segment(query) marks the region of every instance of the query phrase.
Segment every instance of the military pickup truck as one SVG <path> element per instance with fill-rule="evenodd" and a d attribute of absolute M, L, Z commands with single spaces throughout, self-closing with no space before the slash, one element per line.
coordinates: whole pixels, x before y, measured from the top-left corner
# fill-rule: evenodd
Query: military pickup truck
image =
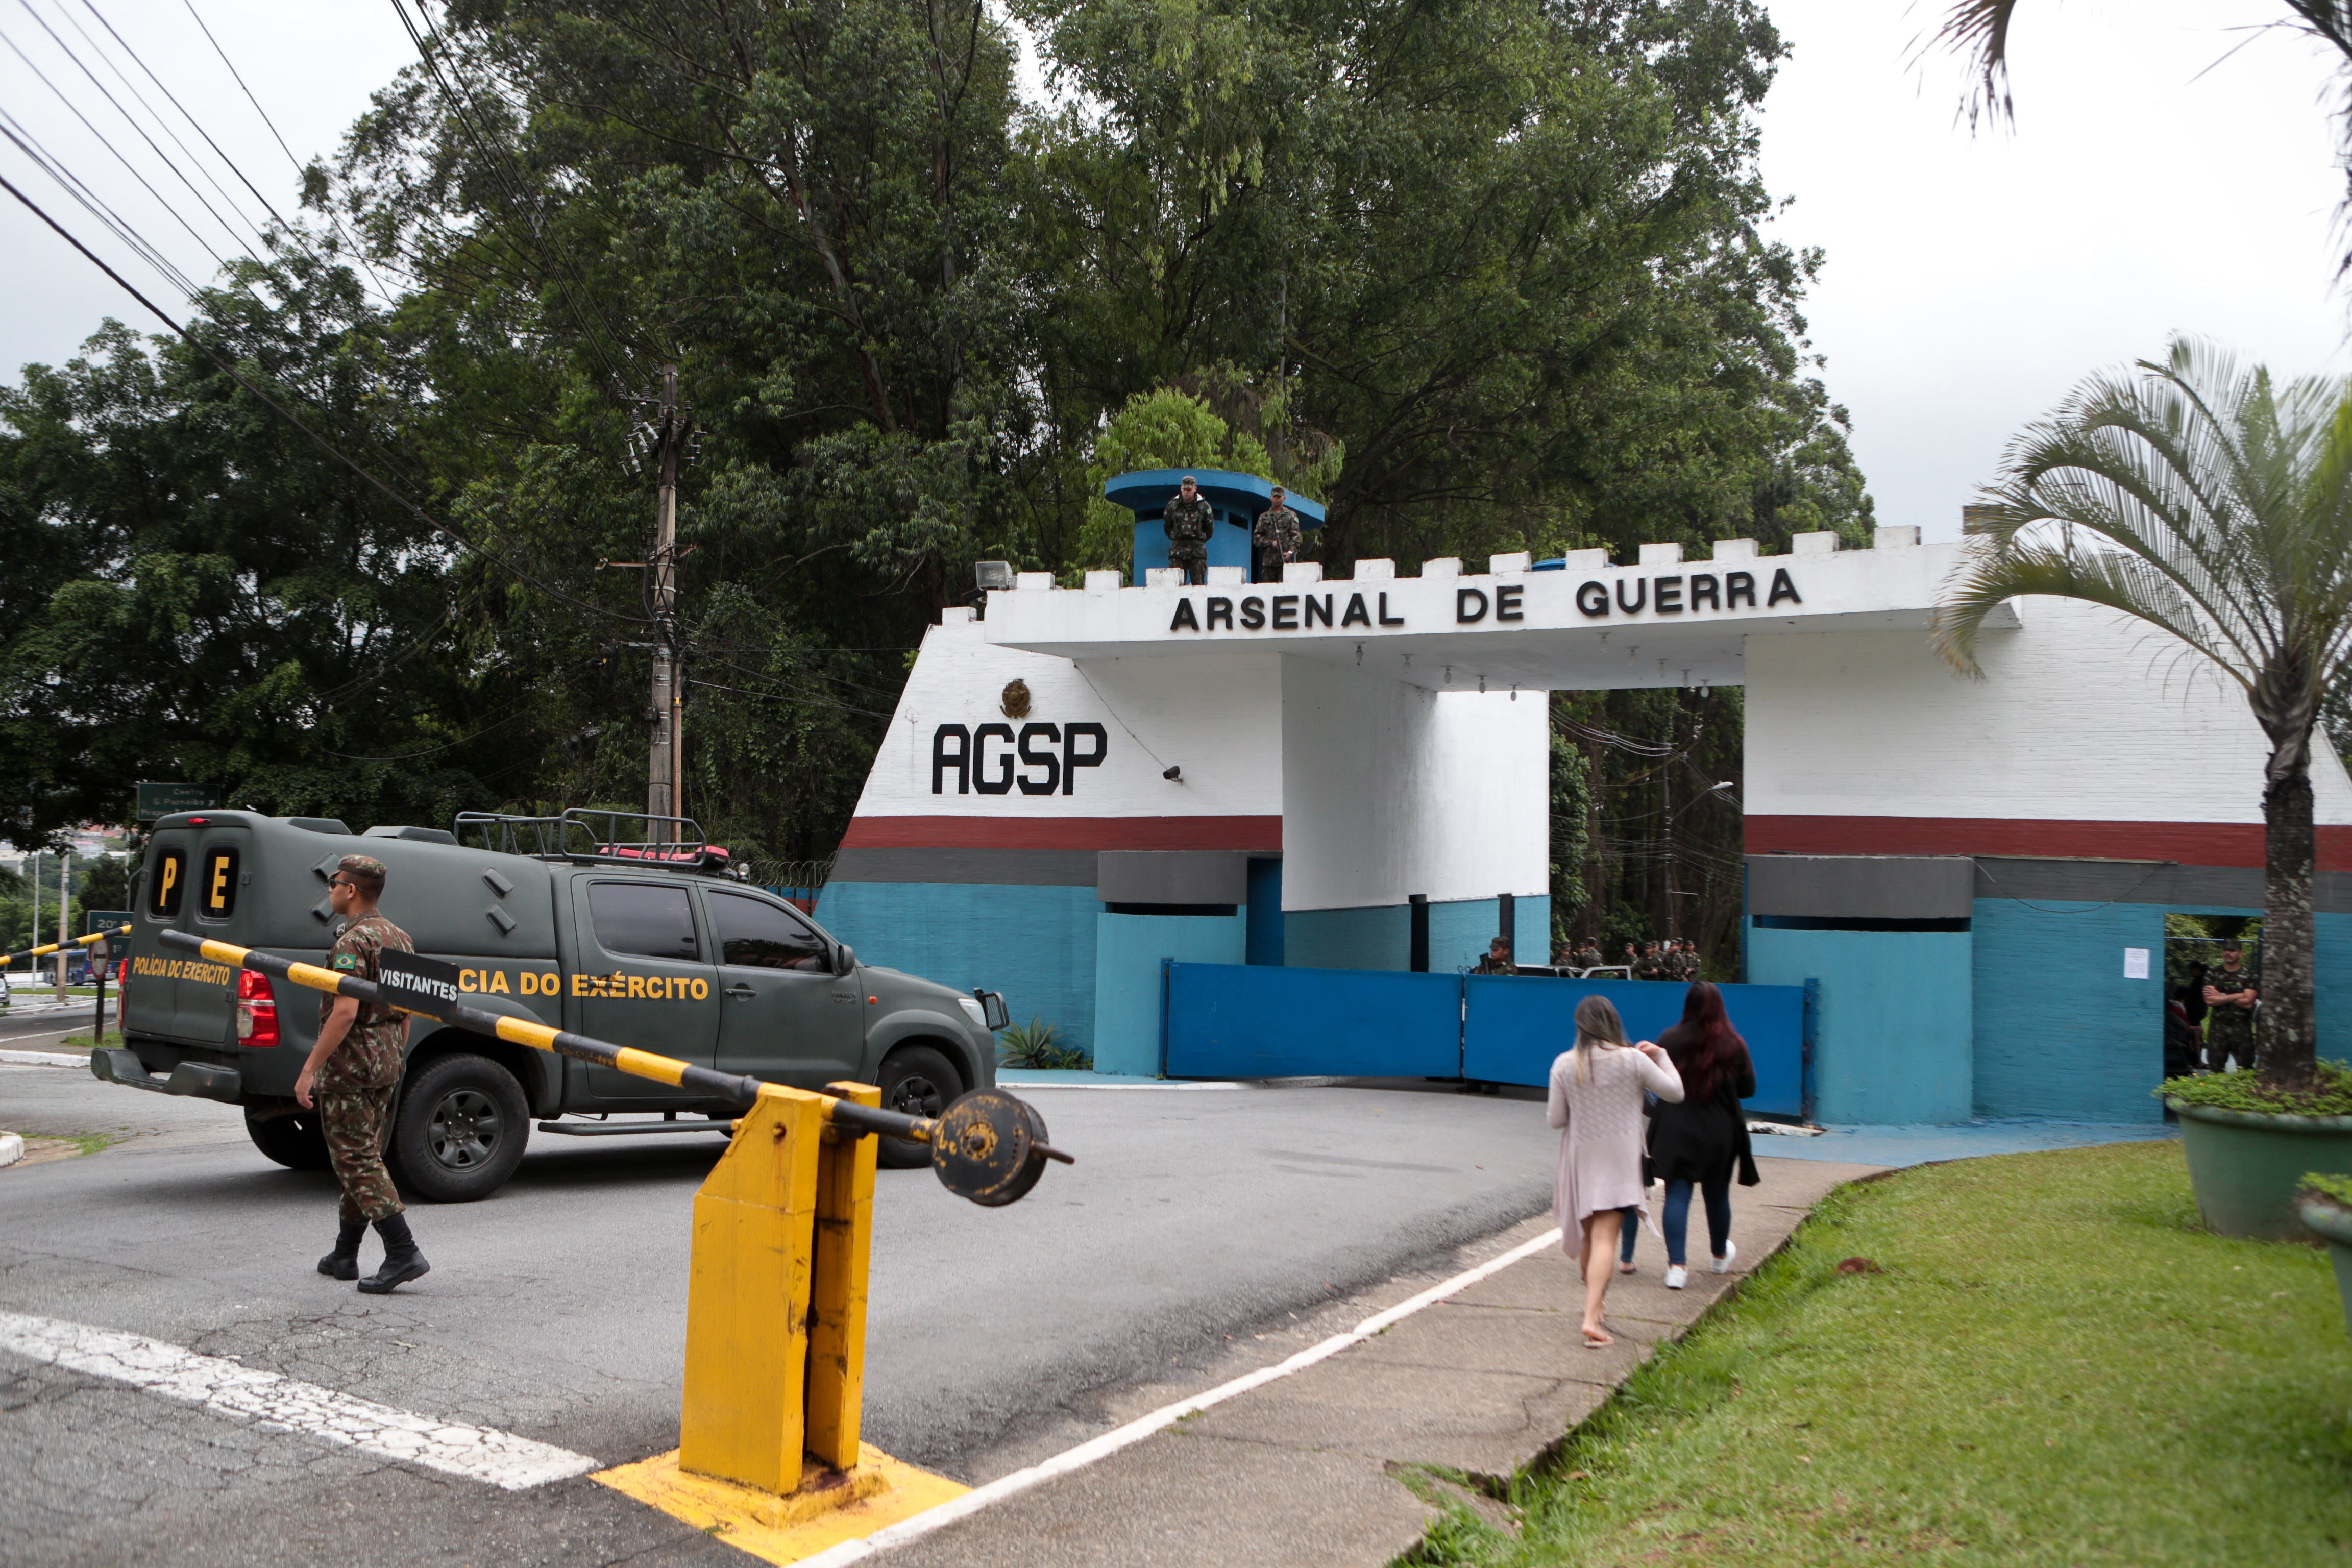
<path fill-rule="evenodd" d="M 164 816 L 155 824 L 132 894 L 137 917 L 123 977 L 121 1048 L 93 1052 L 94 1075 L 132 1088 L 205 1098 L 243 1108 L 250 1139 L 268 1158 L 295 1169 L 328 1168 L 318 1120 L 291 1099 L 297 1073 L 318 1035 L 320 994 L 163 948 L 158 934 L 167 927 L 317 963 L 335 931 L 326 882 L 343 855 L 367 853 L 388 868 L 382 912 L 411 935 L 418 952 L 456 964 L 467 1004 L 763 1080 L 814 1089 L 842 1079 L 878 1084 L 887 1108 L 933 1117 L 965 1091 L 994 1083 L 993 1030 L 1007 1021 L 1001 994 L 965 992 L 865 963 L 789 903 L 741 880 L 688 821 L 656 843 L 617 843 L 608 830 L 616 814 L 575 812 L 553 818 L 462 814 L 455 830 L 380 826 L 357 835 L 338 820 L 207 810 Z M 415 1019 L 387 1155 L 404 1187 L 431 1201 L 486 1198 L 513 1175 L 532 1131 L 574 1135 L 723 1131 L 734 1110 L 671 1086 L 418 1019 Z M 884 1139 L 884 1164 L 926 1164 L 921 1146 Z"/>

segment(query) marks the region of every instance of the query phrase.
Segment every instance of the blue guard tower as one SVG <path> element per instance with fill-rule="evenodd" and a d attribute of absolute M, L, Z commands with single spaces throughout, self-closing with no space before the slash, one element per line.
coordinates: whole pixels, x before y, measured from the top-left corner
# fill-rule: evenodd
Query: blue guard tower
<path fill-rule="evenodd" d="M 1246 574 L 1252 563 L 1251 529 L 1258 516 L 1271 505 L 1272 481 L 1246 474 L 1213 468 L 1168 468 L 1130 471 L 1108 480 L 1103 490 L 1107 499 L 1134 513 L 1133 583 L 1141 584 L 1147 569 L 1169 565 L 1169 545 L 1163 524 L 1164 507 L 1176 495 L 1181 479 L 1189 472 L 1216 513 L 1218 524 L 1206 548 L 1209 566 L 1240 566 Z M 1292 492 L 1286 501 L 1299 516 L 1303 531 L 1319 528 L 1327 516 L 1321 504 Z"/>

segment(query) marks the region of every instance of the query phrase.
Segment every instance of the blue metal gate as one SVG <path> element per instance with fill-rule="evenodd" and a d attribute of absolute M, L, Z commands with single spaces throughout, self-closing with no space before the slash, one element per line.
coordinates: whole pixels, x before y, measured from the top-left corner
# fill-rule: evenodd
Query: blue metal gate
<path fill-rule="evenodd" d="M 1170 963 L 1163 967 L 1162 1070 L 1176 1078 L 1372 1077 L 1462 1078 L 1528 1086 L 1543 1086 L 1554 1059 L 1573 1043 L 1572 1011 L 1584 995 L 1602 994 L 1616 1005 L 1633 1039 L 1653 1038 L 1680 1017 L 1686 990 L 1672 984 Z M 1794 1116 L 1803 1113 L 1806 1014 L 1803 986 L 1729 984 L 1721 987 L 1728 1014 L 1748 1045 L 1758 1077 L 1758 1093 L 1745 1103 L 1753 1113 Z"/>

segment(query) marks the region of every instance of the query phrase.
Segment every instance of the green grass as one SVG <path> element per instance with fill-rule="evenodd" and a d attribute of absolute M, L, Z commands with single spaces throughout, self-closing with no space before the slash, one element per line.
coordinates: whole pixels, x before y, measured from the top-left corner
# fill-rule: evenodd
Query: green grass
<path fill-rule="evenodd" d="M 58 1048 L 88 1050 L 93 1048 L 92 1037 L 88 1032 L 66 1036 L 58 1044 Z M 111 1048 L 123 1047 L 123 1040 L 120 1032 L 109 1030 L 104 1038 L 104 1047 Z"/>
<path fill-rule="evenodd" d="M 2223 1240 L 2200 1229 L 2178 1144 L 2137 1143 L 1928 1166 L 1834 1194 L 1780 1255 L 1685 1340 L 1634 1375 L 1549 1464 L 1512 1489 L 1525 1525 L 1515 1542 L 1458 1508 L 1408 1562 L 1434 1564 L 2250 1564 L 2268 1568 L 2352 1562 L 2352 1348 L 2325 1253 L 2306 1247 Z M 1839 1274 L 1839 1261 L 1858 1256 L 1884 1271 Z"/>

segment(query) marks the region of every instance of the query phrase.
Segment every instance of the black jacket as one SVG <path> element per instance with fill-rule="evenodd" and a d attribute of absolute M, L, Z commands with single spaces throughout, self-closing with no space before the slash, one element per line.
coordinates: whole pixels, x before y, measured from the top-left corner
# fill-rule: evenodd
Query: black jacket
<path fill-rule="evenodd" d="M 1658 1180 L 1720 1181 L 1731 1173 L 1736 1161 L 1740 1185 L 1755 1185 L 1761 1180 L 1755 1165 L 1745 1114 L 1738 1101 L 1757 1092 L 1753 1064 L 1743 1045 L 1714 1096 L 1705 1101 L 1659 1102 L 1654 1105 L 1649 1143 L 1653 1173 Z M 1678 1023 L 1661 1033 L 1658 1041 L 1687 1080 L 1687 1063 L 1699 1041 Z"/>

